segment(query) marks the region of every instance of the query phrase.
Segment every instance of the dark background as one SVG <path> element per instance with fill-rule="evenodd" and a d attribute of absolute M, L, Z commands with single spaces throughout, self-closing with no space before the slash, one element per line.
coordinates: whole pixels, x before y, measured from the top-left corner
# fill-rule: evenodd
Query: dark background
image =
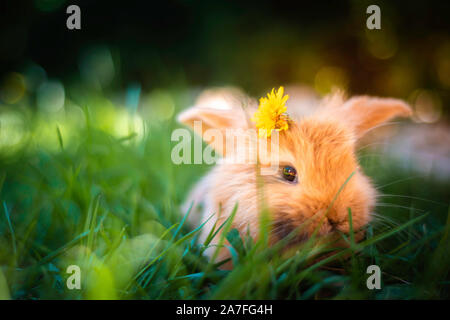
<path fill-rule="evenodd" d="M 441 45 L 449 41 L 449 18 L 450 7 L 448 1 L 318 1 L 297 2 L 237 1 L 165 1 L 154 2 L 133 1 L 84 1 L 38 0 L 34 1 L 3 1 L 0 8 L 0 74 L 18 70 L 29 60 L 43 67 L 49 75 L 61 78 L 66 81 L 77 77 L 80 54 L 91 45 L 106 45 L 120 57 L 121 77 L 115 80 L 115 85 L 122 86 L 130 81 L 137 81 L 145 88 L 169 86 L 177 82 L 205 86 L 231 84 L 256 92 L 281 83 L 310 82 L 321 65 L 331 65 L 343 68 L 348 76 L 348 88 L 354 93 L 391 94 L 403 96 L 416 87 L 436 88 L 444 101 L 448 101 L 447 83 L 443 86 L 436 77 L 436 52 Z M 371 55 L 366 46 L 366 7 L 371 4 L 380 5 L 382 15 L 382 31 L 369 31 L 387 34 L 395 43 L 395 53 L 387 59 L 380 59 Z M 77 31 L 66 29 L 66 7 L 71 4 L 78 4 L 81 9 L 82 29 Z M 404 85 L 386 83 L 393 68 L 401 71 L 395 77 L 406 78 Z"/>

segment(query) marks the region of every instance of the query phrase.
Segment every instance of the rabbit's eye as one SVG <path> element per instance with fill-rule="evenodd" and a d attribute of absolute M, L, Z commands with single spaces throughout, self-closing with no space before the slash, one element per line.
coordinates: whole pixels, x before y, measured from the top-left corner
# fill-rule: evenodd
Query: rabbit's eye
<path fill-rule="evenodd" d="M 283 178 L 291 182 L 292 182 L 296 179 L 297 175 L 296 169 L 293 167 L 289 166 L 285 166 L 283 169 Z"/>

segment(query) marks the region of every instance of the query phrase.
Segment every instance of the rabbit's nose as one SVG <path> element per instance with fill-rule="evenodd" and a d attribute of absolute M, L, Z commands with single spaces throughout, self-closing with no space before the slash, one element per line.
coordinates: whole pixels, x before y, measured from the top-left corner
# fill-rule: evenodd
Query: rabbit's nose
<path fill-rule="evenodd" d="M 335 208 L 326 206 L 322 209 L 317 211 L 317 215 L 319 219 L 323 219 L 323 218 L 325 214 L 325 222 L 327 222 L 332 229 L 337 229 L 337 228 L 341 223 L 342 222 L 338 217 L 336 213 Z"/>
<path fill-rule="evenodd" d="M 328 222 L 333 229 L 336 229 L 338 224 L 339 223 L 335 220 L 328 218 Z"/>
<path fill-rule="evenodd" d="M 337 219 L 332 217 L 328 217 L 327 219 L 329 224 L 333 230 L 340 230 L 340 227 L 342 227 L 343 221 Z"/>

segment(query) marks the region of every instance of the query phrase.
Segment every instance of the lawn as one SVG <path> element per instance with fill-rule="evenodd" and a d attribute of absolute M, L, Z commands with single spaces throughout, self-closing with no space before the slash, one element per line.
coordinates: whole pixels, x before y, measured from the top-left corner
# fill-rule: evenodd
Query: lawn
<path fill-rule="evenodd" d="M 382 194 L 376 209 L 377 217 L 367 229 L 367 238 L 357 245 L 352 240 L 352 235 L 344 236 L 350 247 L 336 251 L 325 259 L 315 259 L 327 253 L 327 248 L 312 248 L 310 240 L 293 255 L 280 254 L 280 247 L 267 247 L 264 237 L 256 243 L 246 235 L 240 235 L 226 223 L 220 226 L 232 247 L 233 270 L 222 270 L 219 263 L 210 263 L 202 254 L 208 244 L 197 242 L 199 228 L 193 229 L 184 223 L 187 212 L 180 212 L 179 207 L 190 188 L 209 168 L 202 165 L 173 165 L 170 156 L 173 144 L 170 140 L 171 131 L 179 126 L 174 119 L 177 112 L 193 103 L 195 95 L 185 88 L 162 90 L 152 93 L 145 108 L 119 95 L 101 94 L 74 88 L 69 90 L 64 108 L 57 110 L 45 110 L 36 107 L 31 99 L 11 107 L 2 106 L 0 110 L 0 297 L 16 299 L 439 299 L 450 299 L 449 181 L 415 172 L 407 163 L 399 163 L 385 155 L 366 150 L 359 153 L 364 171 L 371 177 Z M 366 287 L 367 267 L 374 264 L 380 266 L 382 273 L 381 290 L 370 290 Z M 67 271 L 69 265 L 79 265 L 81 272 L 81 289 L 69 290 L 65 283 L 70 275 Z"/>

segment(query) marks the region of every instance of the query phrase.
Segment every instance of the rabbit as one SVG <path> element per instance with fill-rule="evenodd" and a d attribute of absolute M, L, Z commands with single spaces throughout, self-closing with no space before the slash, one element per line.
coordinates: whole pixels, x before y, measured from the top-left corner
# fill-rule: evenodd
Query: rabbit
<path fill-rule="evenodd" d="M 364 236 L 364 227 L 370 222 L 377 195 L 375 187 L 359 166 L 356 155 L 358 141 L 370 130 L 397 116 L 408 117 L 412 112 L 410 106 L 401 99 L 357 96 L 347 99 L 342 92 L 335 92 L 322 99 L 307 116 L 287 102 L 290 128 L 278 134 L 279 143 L 278 156 L 280 169 L 269 174 L 258 175 L 258 166 L 254 164 L 246 164 L 223 161 L 215 165 L 209 173 L 198 182 L 188 196 L 183 206 L 184 213 L 192 206 L 188 220 L 194 227 L 204 223 L 199 238 L 200 242 L 204 241 L 215 224 L 219 225 L 225 221 L 236 206 L 236 212 L 232 224 L 242 235 L 249 233 L 256 240 L 258 236 L 260 204 L 258 189 L 258 177 L 262 178 L 263 200 L 269 211 L 273 225 L 270 236 L 270 243 L 275 243 L 297 229 L 301 231 L 290 242 L 301 242 L 310 237 L 315 232 L 320 237 L 340 232 L 349 233 L 349 207 L 352 214 L 352 226 L 356 233 L 355 240 L 360 241 Z M 242 105 L 228 96 L 221 108 L 208 108 L 206 100 L 199 106 L 194 106 L 180 113 L 178 117 L 179 122 L 197 130 L 196 134 L 203 135 L 207 129 L 214 129 L 222 132 L 226 130 L 255 129 L 255 124 L 249 120 L 258 107 L 256 100 L 247 97 Z M 218 259 L 230 258 L 229 250 L 224 247 L 219 250 Z M 222 150 L 224 161 L 235 153 L 240 151 Z M 205 142 L 213 148 L 217 148 L 217 141 L 206 138 Z M 203 125 L 200 132 L 194 126 L 194 121 L 201 121 Z M 215 249 L 205 251 L 206 255 L 211 256 Z M 217 244 L 217 235 L 210 244 Z M 249 131 L 242 131 L 244 135 Z"/>

